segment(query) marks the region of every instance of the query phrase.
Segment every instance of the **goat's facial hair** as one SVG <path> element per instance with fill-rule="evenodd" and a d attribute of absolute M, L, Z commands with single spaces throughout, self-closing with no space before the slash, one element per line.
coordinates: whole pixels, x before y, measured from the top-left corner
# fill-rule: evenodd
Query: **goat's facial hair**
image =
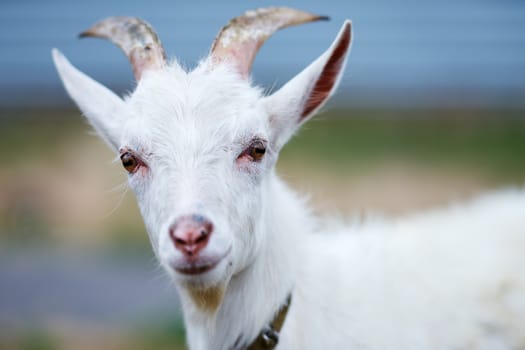
<path fill-rule="evenodd" d="M 155 252 L 160 262 L 181 286 L 195 289 L 226 288 L 232 277 L 249 266 L 266 243 L 264 234 L 271 218 L 265 205 L 278 152 L 299 126 L 321 108 L 337 86 L 349 51 L 351 35 L 351 26 L 348 20 L 329 49 L 309 66 L 274 94 L 265 96 L 226 62 L 218 65 L 211 57 L 192 71 L 187 73 L 176 63 L 150 71 L 142 76 L 135 91 L 124 100 L 76 69 L 57 51 L 53 52 L 55 63 L 68 92 L 98 132 L 121 156 L 129 173 L 129 184 L 135 193 Z M 206 218 L 213 224 L 213 233 L 197 258 L 186 256 L 174 243 L 172 228 L 179 218 L 196 214 Z M 180 266 L 191 265 L 212 267 L 201 273 L 180 273 Z"/>

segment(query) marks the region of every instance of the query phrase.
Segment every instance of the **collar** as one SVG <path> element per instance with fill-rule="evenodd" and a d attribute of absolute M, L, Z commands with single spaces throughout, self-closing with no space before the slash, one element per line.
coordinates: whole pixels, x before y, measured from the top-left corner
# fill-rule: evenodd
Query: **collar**
<path fill-rule="evenodd" d="M 284 323 L 290 306 L 292 297 L 291 292 L 285 301 L 281 306 L 279 310 L 276 314 L 271 322 L 265 325 L 255 340 L 244 349 L 246 350 L 269 350 L 273 349 L 277 346 L 279 339 L 280 332 Z"/>

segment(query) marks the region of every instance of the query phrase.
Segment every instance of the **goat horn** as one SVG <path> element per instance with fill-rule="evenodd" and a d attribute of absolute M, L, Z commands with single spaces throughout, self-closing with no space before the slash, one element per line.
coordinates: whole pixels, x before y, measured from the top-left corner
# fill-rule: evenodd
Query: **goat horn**
<path fill-rule="evenodd" d="M 294 9 L 285 7 L 272 7 L 268 8 L 263 8 L 253 11 L 249 11 L 242 15 L 231 20 L 227 25 L 223 27 L 214 41 L 211 50 L 212 59 L 216 62 L 231 61 L 237 68 L 240 74 L 245 78 L 249 75 L 253 61 L 259 49 L 266 40 L 275 32 L 280 29 L 290 26 L 320 20 L 328 20 L 329 18 L 325 16 L 320 16 Z"/>
<path fill-rule="evenodd" d="M 87 37 L 95 37 L 107 39 L 121 48 L 127 56 L 131 63 L 134 74 L 137 81 L 141 78 L 142 74 L 145 70 L 162 68 L 166 63 L 166 58 L 164 49 L 157 35 L 151 26 L 146 22 L 138 18 L 132 17 L 121 16 L 119 17 L 109 17 L 96 23 L 90 28 L 78 35 L 80 38 Z"/>

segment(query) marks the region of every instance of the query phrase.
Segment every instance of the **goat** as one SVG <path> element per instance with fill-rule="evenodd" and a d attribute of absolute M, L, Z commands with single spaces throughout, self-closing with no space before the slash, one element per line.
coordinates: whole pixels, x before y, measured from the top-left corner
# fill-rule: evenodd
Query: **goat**
<path fill-rule="evenodd" d="M 57 49 L 52 50 L 53 60 L 67 91 L 102 138 L 120 155 L 145 223 L 154 252 L 162 266 L 173 279 L 181 299 L 189 348 L 194 349 L 434 349 L 525 349 L 525 191 L 517 190 L 495 193 L 466 204 L 398 219 L 383 219 L 352 227 L 329 224 L 311 215 L 305 202 L 276 176 L 275 165 L 280 150 L 298 128 L 320 109 L 335 89 L 343 72 L 351 40 L 351 22 L 346 20 L 330 48 L 271 96 L 249 82 L 251 66 L 259 46 L 277 29 L 326 18 L 290 8 L 268 8 L 248 12 L 232 21 L 219 32 L 208 57 L 188 73 L 175 61 L 168 63 L 161 43 L 150 25 L 137 18 L 112 17 L 99 22 L 80 35 L 107 38 L 122 48 L 130 60 L 138 83 L 133 93 L 123 99 L 73 67 Z"/>

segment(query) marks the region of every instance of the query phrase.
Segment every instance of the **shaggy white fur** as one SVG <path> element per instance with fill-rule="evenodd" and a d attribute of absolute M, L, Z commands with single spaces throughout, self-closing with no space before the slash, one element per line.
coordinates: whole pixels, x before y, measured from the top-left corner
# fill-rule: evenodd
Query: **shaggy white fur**
<path fill-rule="evenodd" d="M 189 345 L 194 350 L 240 349 L 249 344 L 272 318 L 291 291 L 293 298 L 277 349 L 525 349 L 525 191 L 516 189 L 490 195 L 467 204 L 396 220 L 386 220 L 348 227 L 336 226 L 315 219 L 301 200 L 282 183 L 274 172 L 278 152 L 299 126 L 319 109 L 337 86 L 349 48 L 350 23 L 346 22 L 332 46 L 300 74 L 271 96 L 264 96 L 225 62 L 217 66 L 211 59 L 204 60 L 194 71 L 186 72 L 175 62 L 161 69 L 145 71 L 135 91 L 124 100 L 76 69 L 57 50 L 52 51 L 55 63 L 66 88 L 91 123 L 113 149 L 136 162 L 127 163 L 130 186 L 135 193 L 155 252 L 161 264 L 174 279 L 182 301 Z M 176 267 L 189 263 L 172 242 L 168 230 L 178 218 L 189 214 L 200 214 L 213 222 L 213 233 L 199 257 L 198 263 L 217 262 L 213 268 L 198 274 L 177 273 Z M 266 154 L 259 161 L 248 155 L 253 143 L 266 146 Z"/>

